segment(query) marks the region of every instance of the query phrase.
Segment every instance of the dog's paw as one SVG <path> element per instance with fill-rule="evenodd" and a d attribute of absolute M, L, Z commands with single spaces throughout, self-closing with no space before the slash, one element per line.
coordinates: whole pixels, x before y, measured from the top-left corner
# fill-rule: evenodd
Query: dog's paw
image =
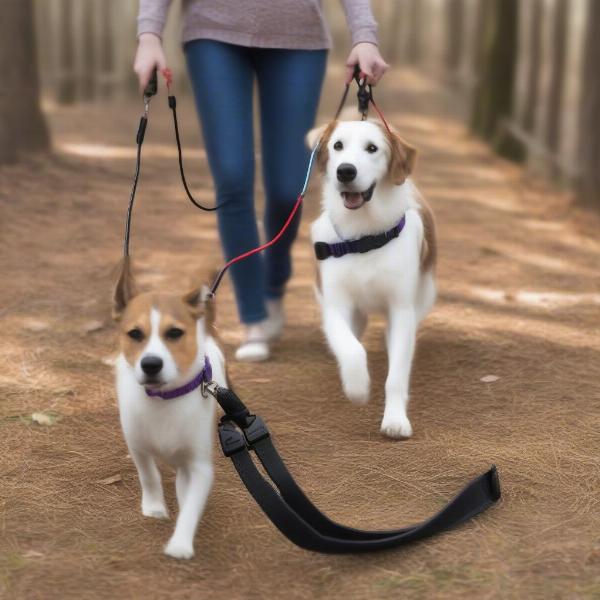
<path fill-rule="evenodd" d="M 165 547 L 164 552 L 167 555 L 177 559 L 190 559 L 194 556 L 194 552 L 193 545 L 187 542 L 183 542 L 179 540 L 171 539 Z"/>
<path fill-rule="evenodd" d="M 391 411 L 386 411 L 382 420 L 381 429 L 382 434 L 393 439 L 403 439 L 411 437 L 413 432 L 409 419 L 404 414 L 387 414 Z"/>
<path fill-rule="evenodd" d="M 343 380 L 343 387 L 345 395 L 352 403 L 361 405 L 367 403 L 369 399 L 370 387 L 369 376 L 356 377 L 355 375 L 350 377 L 346 376 Z"/>
<path fill-rule="evenodd" d="M 341 376 L 344 392 L 347 398 L 352 402 L 356 404 L 364 404 L 369 401 L 370 385 L 370 378 L 367 367 L 366 356 L 366 352 L 362 355 L 357 357 L 352 361 L 341 367 Z"/>
<path fill-rule="evenodd" d="M 169 517 L 167 509 L 164 504 L 156 502 L 147 502 L 142 504 L 142 514 L 147 517 L 159 519 L 168 519 Z"/>

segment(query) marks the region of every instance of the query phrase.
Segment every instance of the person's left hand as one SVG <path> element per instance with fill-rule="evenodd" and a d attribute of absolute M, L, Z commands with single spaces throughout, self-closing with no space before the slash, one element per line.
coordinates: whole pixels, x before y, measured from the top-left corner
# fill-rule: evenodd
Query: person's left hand
<path fill-rule="evenodd" d="M 361 77 L 366 77 L 369 84 L 376 85 L 386 71 L 389 67 L 380 54 L 378 46 L 372 43 L 366 42 L 362 42 L 355 45 L 352 49 L 346 62 L 346 84 L 352 81 L 355 66 L 358 64 L 361 70 Z"/>

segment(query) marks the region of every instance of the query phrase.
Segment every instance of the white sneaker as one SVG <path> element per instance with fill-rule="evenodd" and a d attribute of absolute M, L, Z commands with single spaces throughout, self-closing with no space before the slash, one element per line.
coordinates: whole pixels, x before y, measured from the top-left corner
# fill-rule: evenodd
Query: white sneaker
<path fill-rule="evenodd" d="M 267 360 L 270 356 L 270 351 L 268 343 L 281 337 L 282 332 L 285 321 L 285 317 L 282 300 L 267 300 L 267 307 L 268 317 L 260 322 L 246 327 L 246 332 L 245 339 L 236 351 L 235 356 L 236 360 L 247 362 L 257 362 Z"/>
<path fill-rule="evenodd" d="M 282 333 L 283 327 L 285 323 L 285 316 L 282 299 L 278 299 L 276 300 L 267 300 L 266 304 L 268 316 L 261 324 L 263 328 L 265 339 L 269 341 L 275 340 L 280 338 Z"/>
<path fill-rule="evenodd" d="M 246 327 L 246 332 L 245 339 L 235 352 L 235 356 L 236 360 L 246 362 L 258 362 L 267 360 L 270 355 L 269 346 L 263 328 L 263 322 L 251 325 Z"/>

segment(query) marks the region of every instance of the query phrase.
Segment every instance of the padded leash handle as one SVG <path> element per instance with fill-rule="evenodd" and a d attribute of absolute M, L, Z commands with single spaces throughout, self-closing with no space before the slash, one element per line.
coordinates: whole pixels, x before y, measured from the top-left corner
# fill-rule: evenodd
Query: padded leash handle
<path fill-rule="evenodd" d="M 214 396 L 225 412 L 219 424 L 219 437 L 224 455 L 230 458 L 240 478 L 253 498 L 279 531 L 295 544 L 310 551 L 333 554 L 370 552 L 397 547 L 423 539 L 450 529 L 470 519 L 496 503 L 501 496 L 498 474 L 495 466 L 471 481 L 443 508 L 436 514 L 423 522 L 396 530 L 378 531 L 366 531 L 344 526 L 328 518 L 313 504 L 293 478 L 272 442 L 268 429 L 260 417 L 252 414 L 232 390 L 217 387 Z M 267 480 L 258 469 L 250 454 L 250 450 L 254 451 L 271 481 Z"/>

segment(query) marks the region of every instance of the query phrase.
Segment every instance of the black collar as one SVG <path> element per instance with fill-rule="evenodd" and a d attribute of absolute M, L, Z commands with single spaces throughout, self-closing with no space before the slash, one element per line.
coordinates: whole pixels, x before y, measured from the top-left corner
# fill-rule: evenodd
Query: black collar
<path fill-rule="evenodd" d="M 406 221 L 405 215 L 403 215 L 399 223 L 389 230 L 383 233 L 375 235 L 368 235 L 355 240 L 344 241 L 330 244 L 323 242 L 318 242 L 314 243 L 314 249 L 317 260 L 324 260 L 332 256 L 338 258 L 350 253 L 364 253 L 383 247 L 390 241 L 398 237 L 403 229 Z"/>

